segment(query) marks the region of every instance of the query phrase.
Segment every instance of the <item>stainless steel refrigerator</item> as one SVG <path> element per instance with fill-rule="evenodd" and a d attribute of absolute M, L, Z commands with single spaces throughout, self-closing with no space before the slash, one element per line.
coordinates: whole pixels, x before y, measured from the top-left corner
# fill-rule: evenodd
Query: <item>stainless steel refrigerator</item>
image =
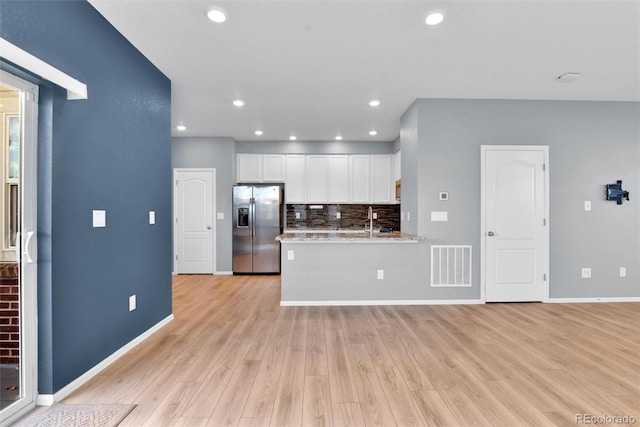
<path fill-rule="evenodd" d="M 283 185 L 261 184 L 238 184 L 233 186 L 233 273 L 280 273 L 280 242 L 274 239 L 282 233 L 283 225 L 282 213 L 283 209 L 284 189 Z"/>

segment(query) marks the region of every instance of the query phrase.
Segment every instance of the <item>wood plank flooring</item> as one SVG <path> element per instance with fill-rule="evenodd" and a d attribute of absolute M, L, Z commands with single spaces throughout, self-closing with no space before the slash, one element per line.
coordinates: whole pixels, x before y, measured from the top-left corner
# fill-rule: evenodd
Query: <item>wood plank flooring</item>
<path fill-rule="evenodd" d="M 534 426 L 577 425 L 577 414 L 597 416 L 633 416 L 640 425 L 640 303 L 590 304 L 497 304 L 454 306 L 290 307 L 279 307 L 279 276 L 195 276 L 174 276 L 174 321 L 118 360 L 66 399 L 65 403 L 134 403 L 138 405 L 120 426 Z"/>

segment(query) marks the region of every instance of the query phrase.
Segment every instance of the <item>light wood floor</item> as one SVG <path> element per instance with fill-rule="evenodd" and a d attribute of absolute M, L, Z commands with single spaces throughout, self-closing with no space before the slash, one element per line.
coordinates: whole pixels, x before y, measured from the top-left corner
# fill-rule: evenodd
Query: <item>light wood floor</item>
<path fill-rule="evenodd" d="M 174 279 L 174 321 L 132 350 L 64 401 L 68 403 L 134 403 L 138 405 L 120 426 L 378 426 L 440 425 L 445 426 L 545 426 L 576 425 L 576 414 L 620 416 L 631 415 L 640 423 L 640 303 L 592 304 L 499 304 L 452 306 L 306 307 L 279 307 L 279 277 L 211 276 L 179 276 Z"/>

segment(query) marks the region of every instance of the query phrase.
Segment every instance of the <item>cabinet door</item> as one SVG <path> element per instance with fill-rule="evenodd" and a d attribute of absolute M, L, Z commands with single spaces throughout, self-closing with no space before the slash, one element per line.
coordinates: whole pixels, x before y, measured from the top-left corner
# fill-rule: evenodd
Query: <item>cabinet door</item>
<path fill-rule="evenodd" d="M 306 172 L 307 194 L 307 202 L 312 203 L 325 203 L 328 201 L 327 186 L 327 156 L 310 155 L 306 157 Z"/>
<path fill-rule="evenodd" d="M 262 162 L 261 155 L 257 154 L 238 154 L 237 159 L 237 180 L 239 183 L 262 182 Z"/>
<path fill-rule="evenodd" d="M 372 179 L 372 203 L 390 203 L 394 201 L 394 198 L 395 188 L 393 184 L 393 179 L 392 156 L 388 155 L 371 155 Z"/>
<path fill-rule="evenodd" d="M 274 155 L 268 154 L 266 155 L 262 155 L 262 182 L 285 182 L 285 155 Z"/>
<path fill-rule="evenodd" d="M 349 157 L 350 166 L 349 170 L 350 178 L 350 201 L 353 203 L 370 203 L 371 176 L 371 170 L 370 166 L 371 158 L 369 155 L 353 155 Z"/>
<path fill-rule="evenodd" d="M 344 155 L 327 156 L 328 186 L 328 201 L 332 203 L 344 203 L 349 201 L 349 156 Z"/>
<path fill-rule="evenodd" d="M 285 198 L 287 203 L 304 203 L 306 200 L 305 190 L 306 186 L 305 181 L 305 155 L 287 155 L 286 160 Z"/>

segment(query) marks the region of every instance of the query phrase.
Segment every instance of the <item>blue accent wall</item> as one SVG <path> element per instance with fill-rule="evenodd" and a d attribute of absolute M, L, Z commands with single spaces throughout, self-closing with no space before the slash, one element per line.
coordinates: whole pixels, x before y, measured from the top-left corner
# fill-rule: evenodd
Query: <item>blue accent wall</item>
<path fill-rule="evenodd" d="M 171 314 L 171 152 L 170 81 L 120 34 L 86 1 L 12 1 L 0 0 L 0 36 L 88 85 L 89 100 L 68 101 L 64 90 L 44 82 L 40 85 L 38 154 L 39 324 L 39 394 L 55 393 L 151 327 Z M 92 228 L 93 209 L 107 210 L 107 228 Z M 137 294 L 137 310 L 128 312 L 128 298 Z M 156 225 L 148 225 L 149 210 L 156 211 Z"/>

